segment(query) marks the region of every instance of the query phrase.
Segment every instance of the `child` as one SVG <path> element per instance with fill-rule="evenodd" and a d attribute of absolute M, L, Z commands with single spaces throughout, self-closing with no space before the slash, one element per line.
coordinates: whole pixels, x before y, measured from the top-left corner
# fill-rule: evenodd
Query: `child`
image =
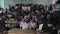
<path fill-rule="evenodd" d="M 31 20 L 29 23 L 29 29 L 35 29 L 36 25 L 36 23 L 35 23 Z"/>
<path fill-rule="evenodd" d="M 41 34 L 39 33 L 42 32 L 43 27 L 43 23 L 42 23 L 38 25 L 40 26 L 39 27 L 37 26 L 39 28 L 36 29 L 37 33 L 37 34 Z"/>
<path fill-rule="evenodd" d="M 28 29 L 28 22 L 27 24 L 25 20 L 23 21 L 21 21 L 20 26 L 22 29 Z"/>

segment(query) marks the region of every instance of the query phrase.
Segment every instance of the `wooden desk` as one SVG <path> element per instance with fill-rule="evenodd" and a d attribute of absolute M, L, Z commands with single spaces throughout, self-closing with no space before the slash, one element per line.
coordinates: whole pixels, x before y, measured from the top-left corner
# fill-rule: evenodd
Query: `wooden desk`
<path fill-rule="evenodd" d="M 5 20 L 5 24 L 10 24 L 9 28 L 10 27 L 13 25 L 13 27 L 17 27 L 17 20 Z"/>
<path fill-rule="evenodd" d="M 36 31 L 34 30 L 24 30 L 15 28 L 10 30 L 9 29 L 8 34 L 36 34 Z"/>
<path fill-rule="evenodd" d="M 7 30 L 3 30 L 5 31 L 0 32 L 0 34 L 7 34 Z"/>
<path fill-rule="evenodd" d="M 5 20 L 5 23 L 10 23 L 10 24 L 14 23 L 14 24 L 18 22 L 15 20 Z"/>
<path fill-rule="evenodd" d="M 24 30 L 16 28 L 14 28 L 10 30 L 9 29 L 8 34 L 36 34 L 36 31 L 34 30 Z M 49 34 L 49 32 L 41 32 L 43 33 L 39 33 L 42 34 Z"/>

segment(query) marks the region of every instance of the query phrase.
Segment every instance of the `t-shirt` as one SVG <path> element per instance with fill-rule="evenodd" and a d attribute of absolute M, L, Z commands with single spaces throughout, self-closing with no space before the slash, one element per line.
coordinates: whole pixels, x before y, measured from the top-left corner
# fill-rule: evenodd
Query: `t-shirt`
<path fill-rule="evenodd" d="M 28 29 L 28 23 L 23 23 L 22 25 L 22 29 Z"/>
<path fill-rule="evenodd" d="M 21 29 L 28 29 L 28 23 L 21 21 L 20 26 L 21 27 L 23 28 Z"/>
<path fill-rule="evenodd" d="M 20 27 L 22 27 L 23 23 L 23 21 L 20 22 Z"/>
<path fill-rule="evenodd" d="M 40 24 L 39 26 L 39 30 L 42 30 L 43 28 L 43 24 Z"/>

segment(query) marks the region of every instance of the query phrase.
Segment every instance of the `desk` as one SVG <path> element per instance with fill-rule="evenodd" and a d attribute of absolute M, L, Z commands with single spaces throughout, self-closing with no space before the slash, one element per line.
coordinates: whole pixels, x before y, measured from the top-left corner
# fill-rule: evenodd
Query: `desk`
<path fill-rule="evenodd" d="M 60 25 L 57 25 L 56 28 L 58 32 L 57 34 L 60 34 Z"/>
<path fill-rule="evenodd" d="M 3 30 L 5 31 L 0 32 L 0 34 L 7 34 L 7 30 Z"/>
<path fill-rule="evenodd" d="M 5 20 L 5 24 L 8 24 L 4 26 L 8 27 L 12 27 L 10 26 L 17 27 L 17 20 Z M 9 23 L 10 25 L 11 26 L 8 25 Z"/>
<path fill-rule="evenodd" d="M 10 30 L 9 29 L 8 34 L 36 34 L 36 31 L 34 30 L 24 30 L 16 28 L 14 28 Z"/>
<path fill-rule="evenodd" d="M 15 20 L 5 20 L 5 23 L 9 23 L 12 24 L 12 23 L 16 24 L 18 22 Z"/>

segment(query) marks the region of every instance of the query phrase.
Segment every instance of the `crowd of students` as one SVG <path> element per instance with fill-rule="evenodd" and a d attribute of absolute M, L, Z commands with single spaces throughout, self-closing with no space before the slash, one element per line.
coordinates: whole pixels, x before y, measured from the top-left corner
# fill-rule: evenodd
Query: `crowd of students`
<path fill-rule="evenodd" d="M 56 16 L 54 11 L 52 11 L 52 8 L 47 6 L 39 5 L 40 6 L 35 6 L 33 5 L 29 6 L 30 8 L 23 10 L 25 9 L 22 9 L 23 6 L 18 5 L 20 6 L 10 6 L 9 4 L 9 9 L 5 8 L 7 9 L 5 10 L 2 9 L 0 12 L 0 18 L 1 16 L 0 21 L 2 17 L 4 19 L 2 20 L 11 19 L 12 18 L 18 21 L 17 24 L 17 26 L 18 24 L 20 28 L 25 29 L 38 29 L 40 24 L 44 24 L 43 29 L 44 30 L 46 31 L 49 30 L 47 23 L 48 24 L 53 24 L 53 26 L 57 26 L 54 24 L 56 24 L 55 20 Z M 1 13 L 1 11 L 2 11 L 2 12 Z"/>

